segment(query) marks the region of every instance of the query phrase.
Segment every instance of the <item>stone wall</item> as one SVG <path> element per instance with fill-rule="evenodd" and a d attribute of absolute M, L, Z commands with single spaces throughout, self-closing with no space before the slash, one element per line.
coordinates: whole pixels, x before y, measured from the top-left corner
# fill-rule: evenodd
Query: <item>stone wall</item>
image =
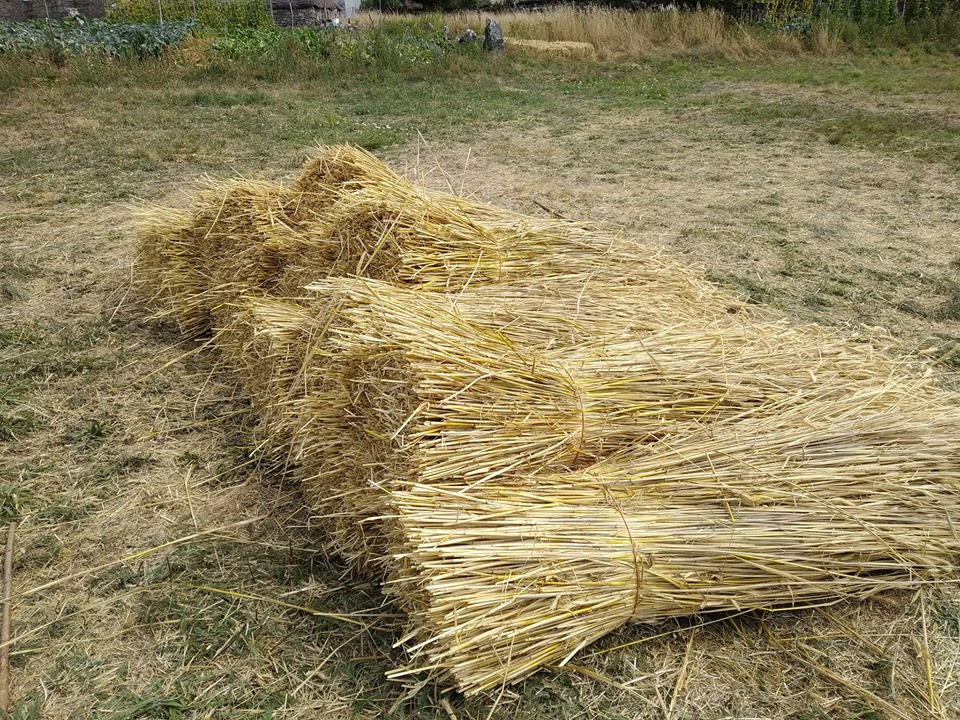
<path fill-rule="evenodd" d="M 343 5 L 342 0 L 272 0 L 272 13 L 275 24 L 282 27 L 297 26 L 322 26 L 334 18 L 343 17 Z"/>

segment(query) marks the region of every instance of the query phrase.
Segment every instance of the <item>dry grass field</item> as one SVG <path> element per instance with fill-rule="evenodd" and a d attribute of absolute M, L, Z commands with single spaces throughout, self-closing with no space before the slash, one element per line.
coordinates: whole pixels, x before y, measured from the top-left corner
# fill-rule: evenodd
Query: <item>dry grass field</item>
<path fill-rule="evenodd" d="M 564 668 L 553 668 L 490 696 L 466 700 L 428 685 L 403 688 L 383 678 L 395 662 L 396 616 L 378 590 L 317 551 L 316 530 L 296 488 L 253 458 L 248 403 L 200 342 L 184 343 L 172 329 L 153 323 L 133 287 L 132 205 L 144 200 L 183 204 L 203 174 L 288 177 L 315 142 L 352 142 L 374 149 L 395 167 L 424 182 L 514 209 L 600 223 L 679 255 L 717 282 L 789 318 L 843 327 L 886 327 L 892 352 L 931 358 L 947 387 L 956 387 L 960 355 L 960 79 L 954 57 L 920 55 L 621 60 L 602 63 L 509 55 L 497 63 L 469 55 L 446 68 L 372 69 L 332 75 L 321 67 L 262 68 L 183 55 L 137 65 L 80 59 L 61 66 L 0 57 L 0 412 L 0 521 L 20 520 L 13 578 L 12 718 L 611 718 L 891 718 L 960 718 L 960 592 L 954 583 L 812 610 L 738 614 L 656 626 L 632 626 L 589 647 Z"/>

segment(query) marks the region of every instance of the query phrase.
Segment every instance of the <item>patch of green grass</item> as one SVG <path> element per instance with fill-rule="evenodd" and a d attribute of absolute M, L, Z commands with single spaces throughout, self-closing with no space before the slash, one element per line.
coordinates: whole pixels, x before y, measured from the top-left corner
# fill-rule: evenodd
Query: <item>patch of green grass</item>
<path fill-rule="evenodd" d="M 834 60 L 816 56 L 791 59 L 787 61 L 751 62 L 714 65 L 710 71 L 715 78 L 761 81 L 790 86 L 834 88 L 840 95 L 849 90 L 868 91 L 877 99 L 887 95 L 902 97 L 914 94 L 929 96 L 950 96 L 960 91 L 960 80 L 956 72 L 956 59 L 948 55 L 941 54 L 906 60 L 901 57 L 858 57 L 842 56 Z"/>
<path fill-rule="evenodd" d="M 178 456 L 177 463 L 184 467 L 191 467 L 196 468 L 201 466 L 202 460 L 201 456 L 191 451 L 187 451 Z"/>
<path fill-rule="evenodd" d="M 110 420 L 98 418 L 88 418 L 75 425 L 65 433 L 65 438 L 70 444 L 85 448 L 90 448 L 103 444 L 113 431 Z"/>
<path fill-rule="evenodd" d="M 4 278 L 0 278 L 0 301 L 17 301 L 26 299 L 28 296 L 26 291 L 21 285 Z"/>
<path fill-rule="evenodd" d="M 32 499 L 32 491 L 30 487 L 21 483 L 1 483 L 0 488 L 0 525 L 7 526 L 12 520 L 19 520 L 25 509 L 30 506 Z"/>
<path fill-rule="evenodd" d="M 5 351 L 0 357 L 0 383 L 20 388 L 21 395 L 29 387 L 48 382 L 53 379 L 74 376 L 115 367 L 123 357 L 122 347 L 113 346 L 105 342 L 109 334 L 108 324 L 100 318 L 94 318 L 86 322 L 73 323 L 57 320 L 41 319 L 0 329 L 0 349 Z"/>
<path fill-rule="evenodd" d="M 36 522 L 41 523 L 56 524 L 80 520 L 89 516 L 96 499 L 92 495 L 83 502 L 79 501 L 75 497 L 55 498 L 51 499 L 49 503 L 37 509 L 31 513 L 31 519 Z"/>
<path fill-rule="evenodd" d="M 27 543 L 21 547 L 17 562 L 20 569 L 27 570 L 45 567 L 60 557 L 64 546 L 62 541 L 55 532 L 45 532 L 34 537 Z M 32 515 L 32 519 L 36 519 L 36 515 Z"/>
<path fill-rule="evenodd" d="M 256 652 L 255 644 L 259 625 L 241 599 L 213 596 L 202 591 L 180 588 L 176 594 L 147 594 L 143 597 L 138 620 L 143 624 L 171 623 L 176 632 L 170 633 L 165 641 L 159 642 L 156 649 L 160 656 L 171 656 L 186 665 L 215 660 L 226 652 Z"/>
<path fill-rule="evenodd" d="M 44 419 L 32 409 L 24 405 L 24 396 L 26 391 L 22 384 L 7 379 L 5 384 L 0 384 L 0 442 L 19 441 L 44 424 Z M 0 383 L 5 380 L 0 373 Z M 0 371 L 4 367 L 0 363 Z"/>
<path fill-rule="evenodd" d="M 837 273 L 826 272 L 821 275 L 821 279 L 817 287 L 817 295 L 825 295 L 837 298 L 855 298 L 858 292 L 857 283 L 852 279 Z M 829 304 L 829 300 L 823 299 L 824 304 Z"/>
<path fill-rule="evenodd" d="M 0 278 L 7 280 L 28 280 L 42 276 L 43 272 L 38 262 L 34 261 L 28 261 L 6 249 L 0 249 Z"/>
<path fill-rule="evenodd" d="M 21 408 L 15 408 L 9 411 L 0 411 L 0 442 L 15 441 L 20 441 L 43 425 L 42 419 L 29 409 Z"/>
<path fill-rule="evenodd" d="M 928 355 L 934 360 L 948 368 L 955 370 L 960 370 L 960 336 L 956 336 L 944 334 L 937 334 L 931 340 L 929 344 L 933 351 Z M 960 377 L 953 379 L 960 383 Z"/>
<path fill-rule="evenodd" d="M 25 113 L 13 112 L 2 112 L 0 115 L 0 127 L 15 127 L 24 121 L 27 117 Z"/>
<path fill-rule="evenodd" d="M 697 101 L 732 121 L 755 125 L 769 131 L 773 129 L 805 129 L 812 139 L 820 139 L 831 144 L 869 150 L 886 154 L 909 155 L 930 162 L 942 163 L 952 168 L 960 168 L 960 127 L 931 116 L 926 117 L 899 112 L 886 112 L 861 109 L 840 109 L 827 105 L 788 99 L 772 101 L 737 93 L 727 93 Z"/>
<path fill-rule="evenodd" d="M 104 715 L 123 720 L 147 719 L 182 720 L 193 717 L 229 718 L 241 713 L 247 717 L 269 720 L 279 716 L 274 713 L 290 706 L 295 699 L 286 691 L 251 687 L 242 672 L 221 672 L 211 669 L 178 674 L 176 688 L 168 687 L 169 683 L 158 682 L 141 692 L 135 693 L 125 690 L 115 694 L 104 694 L 103 703 L 97 707 Z"/>
<path fill-rule="evenodd" d="M 801 298 L 801 303 L 807 307 L 816 310 L 822 310 L 830 308 L 832 304 L 830 300 L 822 295 L 817 293 L 810 293 Z"/>
<path fill-rule="evenodd" d="M 907 298 L 898 302 L 893 306 L 899 311 L 920 318 L 931 318 L 931 312 L 919 302 L 911 298 Z"/>
<path fill-rule="evenodd" d="M 629 72 L 620 67 L 599 65 L 594 68 L 594 73 L 581 75 L 571 73 L 556 83 L 556 92 L 563 97 L 579 100 L 587 99 L 602 111 L 615 111 L 630 110 L 663 105 L 667 102 L 686 95 L 700 85 L 699 72 L 689 72 L 688 65 L 669 62 L 661 62 L 634 69 Z M 684 70 L 671 72 L 681 66 Z"/>
<path fill-rule="evenodd" d="M 821 113 L 820 107 L 813 103 L 792 101 L 788 100 L 768 101 L 733 91 L 728 91 L 714 95 L 710 95 L 698 100 L 698 104 L 704 107 L 711 108 L 722 113 L 729 118 L 742 122 L 781 128 L 795 125 L 797 120 L 810 120 L 819 117 Z"/>
<path fill-rule="evenodd" d="M 833 117 L 820 117 L 815 124 L 816 131 L 823 134 L 828 143 L 889 153 L 908 154 L 927 161 L 943 163 L 953 168 L 960 168 L 960 128 L 929 118 L 922 118 L 901 113 L 855 110 L 845 112 Z"/>
<path fill-rule="evenodd" d="M 34 65 L 27 58 L 10 58 L 4 57 L 0 62 L 2 62 L 2 71 L 0 71 L 0 93 L 7 94 L 23 88 L 39 77 Z M 17 115 L 4 113 L 4 117 L 9 118 L 15 117 Z M 18 118 L 17 122 L 22 121 Z"/>
<path fill-rule="evenodd" d="M 943 301 L 938 309 L 937 313 L 939 317 L 945 320 L 956 321 L 960 321 L 960 288 L 954 288 L 948 295 L 947 299 Z"/>
<path fill-rule="evenodd" d="M 132 453 L 123 452 L 116 456 L 99 464 L 93 470 L 94 477 L 100 479 L 124 477 L 148 467 L 153 463 L 153 459 L 150 455 L 136 452 Z"/>
<path fill-rule="evenodd" d="M 792 229 L 784 229 L 778 234 L 772 236 L 771 242 L 780 255 L 782 263 L 778 273 L 785 277 L 799 277 L 814 274 L 821 270 L 817 262 L 813 259 L 803 243 L 794 239 L 795 233 Z"/>
<path fill-rule="evenodd" d="M 937 607 L 934 612 L 934 616 L 935 620 L 944 631 L 947 636 L 960 642 L 960 604 L 944 602 Z"/>
<path fill-rule="evenodd" d="M 259 106 L 265 106 L 273 104 L 273 97 L 261 91 L 231 92 L 212 90 L 199 90 L 173 98 L 173 103 L 188 106 L 233 107 L 254 105 Z"/>
<path fill-rule="evenodd" d="M 742 296 L 750 304 L 770 304 L 774 302 L 777 296 L 777 291 L 760 283 L 752 278 L 738 275 L 712 271 L 707 271 L 706 278 L 710 281 L 729 288 L 734 292 Z"/>
<path fill-rule="evenodd" d="M 179 720 L 185 713 L 197 709 L 191 707 L 186 700 L 174 697 L 161 697 L 144 694 L 145 695 L 118 698 L 108 706 L 111 716 L 123 720 L 135 720 L 139 718 L 167 718 Z"/>
<path fill-rule="evenodd" d="M 41 691 L 30 691 L 14 702 L 13 706 L 9 710 L 9 714 L 10 720 L 41 720 L 45 698 L 45 694 Z"/>

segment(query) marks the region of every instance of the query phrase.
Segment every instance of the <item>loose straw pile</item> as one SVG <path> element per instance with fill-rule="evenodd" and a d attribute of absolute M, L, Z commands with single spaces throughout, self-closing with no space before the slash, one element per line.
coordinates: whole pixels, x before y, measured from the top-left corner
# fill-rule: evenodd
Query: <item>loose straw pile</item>
<path fill-rule="evenodd" d="M 529 218 L 416 186 L 359 149 L 327 148 L 288 186 L 243 180 L 207 188 L 189 211 L 151 208 L 144 214 L 141 261 L 160 314 L 174 317 L 186 334 L 211 333 L 262 417 L 260 448 L 298 476 L 334 551 L 376 578 L 409 614 L 410 630 L 401 640 L 411 661 L 393 677 L 431 671 L 471 694 L 566 660 L 586 644 L 620 625 L 712 611 L 820 604 L 923 581 L 953 566 L 960 544 L 952 520 L 960 514 L 960 406 L 931 380 L 895 360 L 816 326 L 793 326 L 762 317 L 658 250 L 571 223 Z"/>

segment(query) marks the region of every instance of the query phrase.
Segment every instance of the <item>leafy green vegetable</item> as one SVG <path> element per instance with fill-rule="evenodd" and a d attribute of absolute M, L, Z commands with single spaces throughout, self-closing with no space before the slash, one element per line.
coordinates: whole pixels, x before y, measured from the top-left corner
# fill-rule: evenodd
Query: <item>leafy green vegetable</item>
<path fill-rule="evenodd" d="M 113 23 L 100 20 L 60 20 L 62 21 L 0 22 L 0 53 L 24 55 L 44 54 L 53 58 L 69 55 L 92 54 L 104 55 L 115 58 L 128 57 L 142 58 L 159 56 L 168 48 L 177 46 L 188 37 L 197 24 L 191 20 L 165 22 L 161 25 L 150 23 Z"/>

